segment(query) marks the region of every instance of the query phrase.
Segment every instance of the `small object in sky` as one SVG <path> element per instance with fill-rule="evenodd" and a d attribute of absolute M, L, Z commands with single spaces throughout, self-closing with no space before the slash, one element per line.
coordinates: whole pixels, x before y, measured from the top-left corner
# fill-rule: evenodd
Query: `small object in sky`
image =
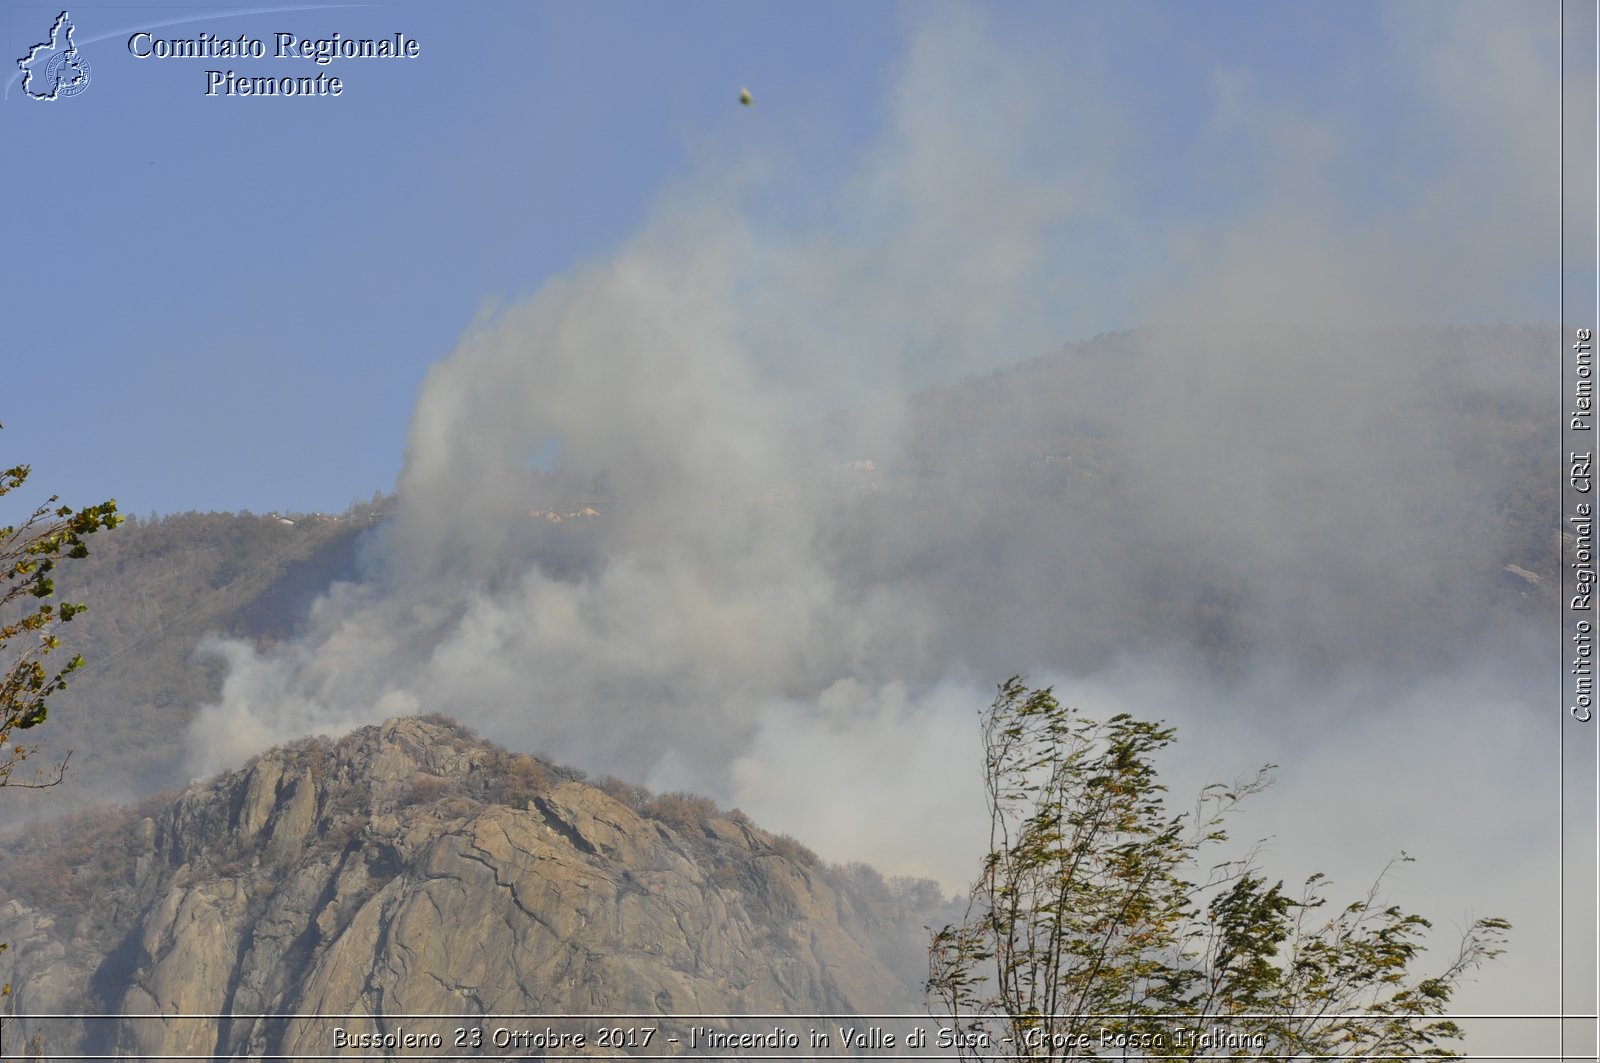
<path fill-rule="evenodd" d="M 741 88 L 739 99 L 741 104 L 745 106 L 751 105 L 753 101 L 753 97 L 748 88 Z"/>

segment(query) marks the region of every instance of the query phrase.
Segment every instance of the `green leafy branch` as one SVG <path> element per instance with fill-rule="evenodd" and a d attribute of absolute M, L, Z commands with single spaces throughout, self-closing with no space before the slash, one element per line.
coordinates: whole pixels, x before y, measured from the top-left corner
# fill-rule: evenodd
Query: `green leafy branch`
<path fill-rule="evenodd" d="M 55 595 L 55 575 L 59 562 L 88 557 L 87 537 L 99 531 L 113 529 L 123 522 L 114 500 L 78 510 L 60 504 L 54 495 L 19 524 L 0 528 L 0 786 L 50 786 L 62 780 L 66 765 L 66 757 L 50 771 L 27 782 L 13 778 L 13 771 L 38 748 L 13 741 L 13 731 L 28 731 L 46 721 L 49 698 L 68 686 L 68 677 L 85 663 L 77 654 L 58 668 L 45 659 L 61 647 L 57 626 L 71 621 L 87 608 L 82 603 L 46 601 Z M 0 472 L 0 497 L 24 486 L 32 467 L 20 464 Z"/>

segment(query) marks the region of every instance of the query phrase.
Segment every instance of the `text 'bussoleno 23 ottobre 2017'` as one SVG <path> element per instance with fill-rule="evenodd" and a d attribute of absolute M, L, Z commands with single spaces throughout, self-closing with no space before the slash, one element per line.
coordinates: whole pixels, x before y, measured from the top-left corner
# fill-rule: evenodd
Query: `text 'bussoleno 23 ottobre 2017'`
<path fill-rule="evenodd" d="M 414 60 L 421 56 L 420 42 L 400 32 L 377 38 L 348 37 L 338 33 L 319 38 L 305 38 L 289 32 L 272 33 L 270 39 L 243 34 L 236 37 L 222 37 L 203 32 L 191 37 L 163 37 L 142 30 L 128 37 L 128 53 L 140 60 L 201 60 L 276 61 L 308 60 L 320 68 L 340 60 Z M 342 78 L 322 69 L 307 74 L 298 71 L 221 68 L 205 69 L 204 96 L 341 96 L 346 86 Z"/>

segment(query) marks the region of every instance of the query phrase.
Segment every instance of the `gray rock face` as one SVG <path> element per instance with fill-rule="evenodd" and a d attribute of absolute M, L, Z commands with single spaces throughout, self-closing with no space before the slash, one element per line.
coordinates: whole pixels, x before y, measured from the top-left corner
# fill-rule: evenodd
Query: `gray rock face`
<path fill-rule="evenodd" d="M 731 1013 L 833 1014 L 906 1012 L 920 1005 L 907 964 L 931 915 L 902 890 L 896 895 L 871 873 L 824 868 L 799 846 L 681 794 L 658 799 L 616 783 L 604 790 L 558 768 L 484 744 L 438 717 L 410 717 L 363 729 L 335 743 L 312 739 L 268 753 L 245 769 L 190 788 L 164 806 L 99 813 L 61 828 L 69 840 L 19 842 L 0 862 L 0 940 L 8 941 L 14 1013 L 114 1013 L 119 1019 L 35 1024 L 52 1051 L 104 1052 L 149 1059 L 172 1055 L 296 1057 L 334 1053 L 333 1030 L 451 1032 L 463 1022 L 414 1016 L 597 1014 L 658 1018 Z"/>

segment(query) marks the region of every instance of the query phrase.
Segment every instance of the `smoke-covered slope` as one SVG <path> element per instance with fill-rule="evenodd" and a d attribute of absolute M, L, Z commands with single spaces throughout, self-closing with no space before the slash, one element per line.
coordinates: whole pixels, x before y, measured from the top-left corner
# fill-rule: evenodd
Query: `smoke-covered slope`
<path fill-rule="evenodd" d="M 66 692 L 52 700 L 48 724 L 30 736 L 45 743 L 41 763 L 73 751 L 66 784 L 40 792 L 9 791 L 9 814 L 52 814 L 146 794 L 187 780 L 179 737 L 199 705 L 220 695 L 223 661 L 196 651 L 206 637 L 233 636 L 263 647 L 294 634 L 312 602 L 337 580 L 355 578 L 360 537 L 382 518 L 381 499 L 336 516 L 193 513 L 133 519 L 95 543 L 89 557 L 60 570 L 58 597 L 88 604 L 88 610 L 60 631 L 64 642 L 88 661 Z"/>
<path fill-rule="evenodd" d="M 1127 662 L 1221 685 L 1235 715 L 1282 718 L 1283 690 L 1237 696 L 1257 676 L 1288 674 L 1287 686 L 1325 688 L 1344 677 L 1401 691 L 1422 677 L 1516 649 L 1557 603 L 1559 521 L 1541 356 L 1548 329 L 1484 327 L 1228 336 L 1155 329 L 1099 337 L 987 375 L 795 427 L 765 423 L 770 458 L 742 494 L 724 473 L 725 448 L 683 456 L 679 480 L 618 480 L 605 466 L 529 469 L 511 437 L 509 468 L 475 467 L 466 500 L 425 491 L 296 526 L 249 515 L 186 515 L 119 530 L 62 587 L 91 611 L 65 633 L 90 662 L 42 730 L 50 751 L 77 750 L 68 784 L 37 796 L 45 812 L 142 792 L 234 765 L 273 742 L 440 705 L 497 740 L 600 771 L 715 795 L 825 844 L 846 838 L 794 795 L 843 792 L 815 779 L 842 750 L 865 749 L 886 794 L 905 789 L 895 765 L 968 762 L 971 712 L 1007 674 L 1094 677 Z M 886 846 L 913 833 L 902 824 L 833 851 L 949 878 L 953 869 Z M 939 743 L 908 752 L 900 716 L 920 714 Z M 574 429 L 604 439 L 636 427 L 597 414 Z M 853 785 L 866 775 L 848 762 L 836 780 Z"/>
<path fill-rule="evenodd" d="M 24 1025 L 45 1033 L 47 1050 L 108 1052 L 148 1059 L 177 1054 L 302 1057 L 327 1053 L 336 1020 L 303 1016 L 371 1015 L 342 1022 L 372 1031 L 424 1025 L 383 1016 L 558 1013 L 654 1016 L 669 1027 L 676 1014 L 895 1012 L 916 1006 L 912 977 L 923 923 L 938 917 L 930 884 L 887 885 L 866 869 L 828 869 L 794 840 L 766 834 L 741 816 L 682 795 L 655 797 L 609 779 L 603 788 L 534 758 L 506 753 L 438 717 L 410 717 L 360 729 L 337 742 L 309 740 L 273 750 L 244 768 L 131 811 L 100 812 L 12 842 L 0 864 L 0 940 L 7 940 L 17 1013 L 233 1014 L 233 1019 L 140 1018 Z"/>

